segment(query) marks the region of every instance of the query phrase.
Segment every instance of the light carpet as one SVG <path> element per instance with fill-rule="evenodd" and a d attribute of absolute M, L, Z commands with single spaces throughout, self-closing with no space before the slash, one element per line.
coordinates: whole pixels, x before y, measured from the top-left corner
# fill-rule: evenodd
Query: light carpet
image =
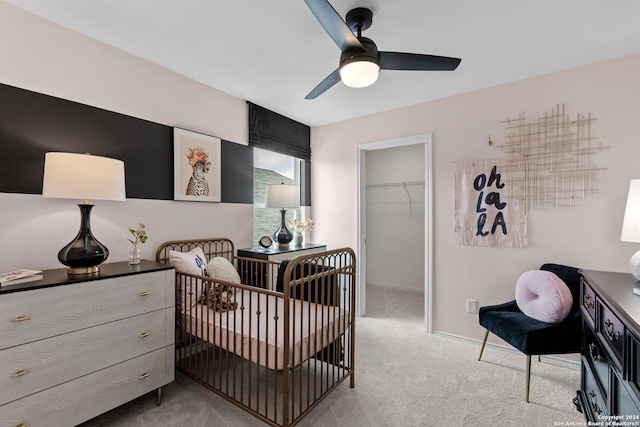
<path fill-rule="evenodd" d="M 572 400 L 580 384 L 580 373 L 578 367 L 567 367 L 545 362 L 532 362 L 530 403 L 524 403 L 525 355 L 491 347 L 486 348 L 481 362 L 477 361 L 479 345 L 442 336 L 427 335 L 423 324 L 412 319 L 367 318 L 356 319 L 356 387 L 352 390 L 346 380 L 301 422 L 301 426 L 493 426 L 503 425 L 537 427 L 549 427 L 569 422 L 584 423 L 584 416 L 575 410 Z M 87 422 L 82 426 L 264 426 L 262 422 L 180 374 L 176 374 L 176 381 L 163 389 L 163 404 L 155 407 L 155 392 L 144 396 Z"/>

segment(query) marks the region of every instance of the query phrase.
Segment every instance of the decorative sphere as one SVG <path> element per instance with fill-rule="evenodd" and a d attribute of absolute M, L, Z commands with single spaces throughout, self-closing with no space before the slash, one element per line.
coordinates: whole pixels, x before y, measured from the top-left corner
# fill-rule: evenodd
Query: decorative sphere
<path fill-rule="evenodd" d="M 630 270 L 632 274 L 636 279 L 636 280 L 640 280 L 640 251 L 638 251 L 631 257 L 629 265 L 630 266 Z"/>

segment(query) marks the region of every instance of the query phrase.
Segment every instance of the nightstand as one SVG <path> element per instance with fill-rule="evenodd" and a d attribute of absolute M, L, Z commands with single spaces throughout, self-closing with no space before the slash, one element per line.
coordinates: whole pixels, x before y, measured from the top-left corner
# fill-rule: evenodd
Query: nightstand
<path fill-rule="evenodd" d="M 246 283 L 263 288 L 274 290 L 277 277 L 277 268 L 266 271 L 257 278 L 250 278 L 248 274 L 243 274 L 244 269 L 242 264 L 248 262 L 241 259 L 246 258 L 267 260 L 274 263 L 279 263 L 285 260 L 292 259 L 299 255 L 305 255 L 325 251 L 328 247 L 324 244 L 305 243 L 301 245 L 290 245 L 289 248 L 283 249 L 277 247 L 263 248 L 259 246 L 237 250 L 238 262 L 238 267 L 243 283 Z"/>

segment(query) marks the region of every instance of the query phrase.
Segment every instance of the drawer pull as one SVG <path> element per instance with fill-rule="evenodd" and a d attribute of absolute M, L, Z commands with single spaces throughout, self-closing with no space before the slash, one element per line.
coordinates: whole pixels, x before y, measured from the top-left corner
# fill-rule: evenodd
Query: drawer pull
<path fill-rule="evenodd" d="M 144 292 L 140 292 L 139 296 L 143 297 L 151 295 L 153 293 L 150 291 L 142 291 Z"/>
<path fill-rule="evenodd" d="M 31 318 L 27 316 L 19 316 L 14 318 L 10 321 L 15 322 L 21 322 L 31 320 Z"/>
<path fill-rule="evenodd" d="M 32 371 L 28 370 L 20 370 L 18 371 L 12 375 L 11 374 L 11 378 L 17 378 L 28 374 Z"/>
<path fill-rule="evenodd" d="M 144 338 L 152 334 L 150 333 L 152 332 L 144 332 L 139 335 L 140 338 Z"/>
<path fill-rule="evenodd" d="M 16 426 L 17 427 L 28 427 L 31 425 L 27 423 L 21 423 Z"/>
<path fill-rule="evenodd" d="M 590 343 L 589 346 L 589 350 L 590 356 L 593 361 L 597 362 L 601 361 L 601 357 L 598 350 L 597 345 L 596 347 L 595 343 Z"/>
<path fill-rule="evenodd" d="M 594 413 L 600 414 L 602 413 L 602 409 L 597 406 L 595 399 L 596 395 L 594 391 L 591 391 L 588 393 L 591 398 L 591 406 Z"/>
<path fill-rule="evenodd" d="M 595 302 L 590 299 L 592 298 L 590 294 L 584 294 L 583 301 L 583 305 L 587 308 L 592 309 L 590 308 L 594 308 L 595 304 L 593 303 Z"/>
<path fill-rule="evenodd" d="M 620 339 L 620 335 L 619 331 L 614 331 L 614 326 L 612 322 L 608 319 L 605 319 L 603 323 L 604 323 L 605 327 L 605 331 L 608 338 L 612 341 L 617 341 Z"/>
<path fill-rule="evenodd" d="M 144 373 L 139 376 L 139 379 L 144 379 L 150 376 L 151 374 L 148 372 Z"/>

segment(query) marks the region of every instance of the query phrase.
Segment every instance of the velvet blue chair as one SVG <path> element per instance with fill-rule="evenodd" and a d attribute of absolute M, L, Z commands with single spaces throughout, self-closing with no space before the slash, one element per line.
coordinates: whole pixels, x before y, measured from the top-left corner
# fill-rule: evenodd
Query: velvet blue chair
<path fill-rule="evenodd" d="M 548 264 L 541 265 L 540 270 L 546 270 L 554 273 L 568 285 L 573 298 L 573 303 L 569 315 L 561 322 L 554 324 L 542 322 L 526 316 L 518 307 L 515 300 L 498 305 L 486 306 L 479 308 L 479 322 L 486 330 L 478 359 L 480 361 L 490 331 L 526 355 L 526 386 L 525 401 L 529 403 L 529 392 L 532 355 L 544 355 L 578 353 L 581 351 L 581 341 L 580 292 L 580 283 L 581 275 L 577 268 L 556 264 Z"/>

